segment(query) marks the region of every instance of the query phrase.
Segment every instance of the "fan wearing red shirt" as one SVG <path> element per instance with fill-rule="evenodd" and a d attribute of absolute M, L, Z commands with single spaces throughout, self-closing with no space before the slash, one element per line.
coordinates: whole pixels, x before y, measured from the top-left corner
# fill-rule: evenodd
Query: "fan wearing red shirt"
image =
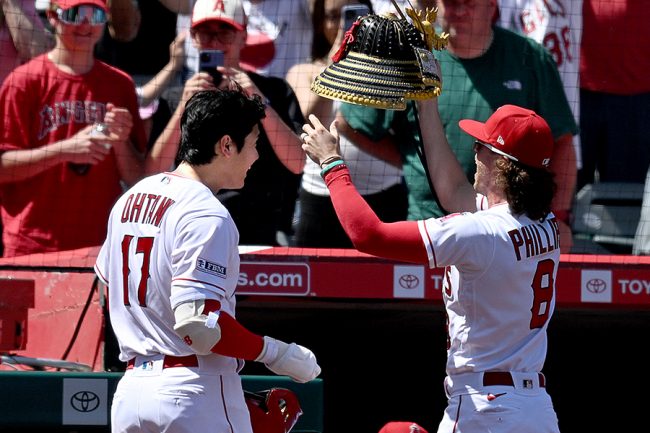
<path fill-rule="evenodd" d="M 52 50 L 15 69 L 7 78 L 0 89 L 0 115 L 4 126 L 0 134 L 0 188 L 4 251 L 5 257 L 64 250 L 100 245 L 106 233 L 105 224 L 112 206 L 123 190 L 123 185 L 132 185 L 142 177 L 145 134 L 139 115 L 134 83 L 127 74 L 95 59 L 93 51 L 107 21 L 107 8 L 104 0 L 54 0 L 46 15 L 55 33 L 56 45 Z"/>

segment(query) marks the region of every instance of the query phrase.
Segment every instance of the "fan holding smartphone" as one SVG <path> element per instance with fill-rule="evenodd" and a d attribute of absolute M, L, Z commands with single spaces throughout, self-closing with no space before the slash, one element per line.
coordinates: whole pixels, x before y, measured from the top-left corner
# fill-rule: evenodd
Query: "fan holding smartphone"
<path fill-rule="evenodd" d="M 184 106 L 189 98 L 198 91 L 240 86 L 248 95 L 258 95 L 265 107 L 265 116 L 259 124 L 260 133 L 257 143 L 259 158 L 247 173 L 244 188 L 235 192 L 231 191 L 225 192 L 217 197 L 228 210 L 236 223 L 240 233 L 239 244 L 258 245 L 279 245 L 288 236 L 283 233 L 290 233 L 298 187 L 305 157 L 300 138 L 301 129 L 305 121 L 294 92 L 283 78 L 260 75 L 249 70 L 241 60 L 241 53 L 246 43 L 246 33 L 247 20 L 242 0 L 195 0 L 193 8 L 189 36 L 193 45 L 197 50 L 198 59 L 192 62 L 192 74 L 185 80 L 173 117 L 149 153 L 146 170 L 149 174 L 168 169 L 174 163 L 180 139 L 180 123 Z M 231 137 L 236 145 L 241 146 L 241 138 Z M 273 217 L 259 219 L 259 215 L 269 215 Z M 238 151 L 235 145 L 233 151 Z"/>
<path fill-rule="evenodd" d="M 214 85 L 218 87 L 224 77 L 221 72 L 217 70 L 217 66 L 224 66 L 224 54 L 222 50 L 207 49 L 199 50 L 199 71 L 206 72 L 212 76 Z"/>

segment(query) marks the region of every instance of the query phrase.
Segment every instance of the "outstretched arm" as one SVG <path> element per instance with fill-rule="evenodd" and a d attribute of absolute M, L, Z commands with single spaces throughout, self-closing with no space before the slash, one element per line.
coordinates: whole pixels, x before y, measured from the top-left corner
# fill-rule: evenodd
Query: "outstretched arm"
<path fill-rule="evenodd" d="M 456 157 L 448 143 L 439 114 L 437 100 L 431 99 L 418 102 L 419 119 L 427 165 L 433 187 L 443 207 L 450 213 L 467 211 L 472 212 L 476 211 L 476 192 L 469 182 Z"/>
<path fill-rule="evenodd" d="M 427 254 L 416 221 L 406 221 L 391 223 L 382 222 L 357 191 L 344 164 L 339 164 L 327 171 L 328 164 L 324 166 L 326 171 L 325 180 L 330 191 L 332 202 L 342 226 L 357 249 L 362 252 L 390 259 L 418 263 L 428 263 Z M 332 123 L 329 132 L 315 116 L 311 115 L 309 119 L 314 126 L 307 124 L 302 128 L 308 135 L 304 141 L 303 148 L 312 159 L 319 164 L 324 161 L 329 161 L 341 156 L 338 150 L 338 132 L 336 128 L 336 121 Z"/>

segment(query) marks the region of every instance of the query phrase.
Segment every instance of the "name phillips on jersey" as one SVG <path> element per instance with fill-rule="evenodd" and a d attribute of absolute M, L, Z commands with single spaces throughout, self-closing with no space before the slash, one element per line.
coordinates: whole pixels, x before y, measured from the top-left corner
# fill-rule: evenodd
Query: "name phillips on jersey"
<path fill-rule="evenodd" d="M 559 228 L 556 218 L 551 218 L 542 223 L 537 223 L 523 226 L 519 229 L 515 229 L 508 232 L 509 237 L 512 240 L 514 251 L 519 262 L 523 257 L 529 258 L 533 256 L 544 254 L 559 248 L 560 242 Z"/>

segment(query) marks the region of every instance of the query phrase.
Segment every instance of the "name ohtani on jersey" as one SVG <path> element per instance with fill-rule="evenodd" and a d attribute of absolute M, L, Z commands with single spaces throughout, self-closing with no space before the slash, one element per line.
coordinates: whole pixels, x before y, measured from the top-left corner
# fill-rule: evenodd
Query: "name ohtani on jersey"
<path fill-rule="evenodd" d="M 158 194 L 140 193 L 129 195 L 125 202 L 121 215 L 121 222 L 124 223 L 128 222 L 133 223 L 151 224 L 159 228 L 165 213 L 175 202 L 173 199 Z"/>

